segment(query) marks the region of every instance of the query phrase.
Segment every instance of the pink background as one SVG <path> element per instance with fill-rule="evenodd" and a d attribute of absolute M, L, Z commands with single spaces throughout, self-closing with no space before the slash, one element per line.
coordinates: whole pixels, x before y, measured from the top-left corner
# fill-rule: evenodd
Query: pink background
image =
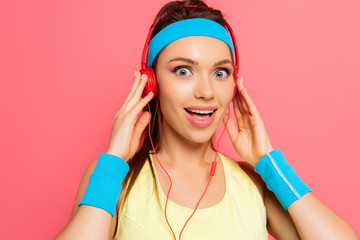
<path fill-rule="evenodd" d="M 131 86 L 134 71 L 140 67 L 140 58 L 148 29 L 156 13 L 166 1 L 105 1 L 47 1 L 43 0 L 25 1 L 12 0 L 0 2 L 0 43 L 1 161 L 0 175 L 1 189 L 1 239 L 51 239 L 62 229 L 69 219 L 80 180 L 89 162 L 106 150 L 111 132 L 113 117 L 122 105 Z M 360 166 L 358 153 L 360 130 L 359 95 L 360 81 L 360 33 L 359 0 L 329 1 L 238 1 L 208 0 L 208 5 L 221 8 L 236 34 L 240 56 L 240 75 L 244 77 L 244 83 L 260 112 L 274 148 L 281 149 L 287 159 L 301 177 L 312 189 L 314 194 L 349 222 L 360 235 L 359 206 L 359 195 Z M 222 151 L 236 158 L 236 154 L 226 134 L 221 144 Z"/>

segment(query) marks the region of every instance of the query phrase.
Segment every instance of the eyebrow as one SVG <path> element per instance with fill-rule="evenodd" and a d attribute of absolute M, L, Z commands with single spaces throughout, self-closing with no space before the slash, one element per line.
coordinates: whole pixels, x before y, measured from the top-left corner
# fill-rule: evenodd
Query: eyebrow
<path fill-rule="evenodd" d="M 181 61 L 189 63 L 189 64 L 198 65 L 198 62 L 188 58 L 179 57 L 177 58 L 172 59 L 167 63 L 175 61 Z M 229 59 L 225 59 L 220 61 L 219 61 L 215 63 L 213 67 L 219 66 L 227 63 L 233 64 L 232 63 Z"/>

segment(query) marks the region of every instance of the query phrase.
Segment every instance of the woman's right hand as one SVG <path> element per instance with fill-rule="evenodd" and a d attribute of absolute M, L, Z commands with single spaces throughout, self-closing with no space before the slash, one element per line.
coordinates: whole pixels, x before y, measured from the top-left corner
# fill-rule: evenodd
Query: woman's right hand
<path fill-rule="evenodd" d="M 146 105 L 153 97 L 153 92 L 149 93 L 145 98 L 141 98 L 142 93 L 146 84 L 148 78 L 145 74 L 141 76 L 140 72 L 136 70 L 132 88 L 121 109 L 115 114 L 111 136 L 107 153 L 118 156 L 127 161 L 133 157 L 137 150 L 139 145 L 141 135 L 149 121 L 150 113 L 144 110 L 138 118 L 138 115 Z"/>

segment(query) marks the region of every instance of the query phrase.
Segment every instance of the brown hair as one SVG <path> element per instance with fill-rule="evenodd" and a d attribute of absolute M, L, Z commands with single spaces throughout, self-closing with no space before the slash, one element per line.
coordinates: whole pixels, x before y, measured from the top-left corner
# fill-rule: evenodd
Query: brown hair
<path fill-rule="evenodd" d="M 215 21 L 225 27 L 224 17 L 220 10 L 217 10 L 207 6 L 202 0 L 186 0 L 182 1 L 175 1 L 169 2 L 162 7 L 156 16 L 154 22 L 161 18 L 154 28 L 150 40 L 162 29 L 172 23 L 182 20 L 192 18 L 206 18 Z M 128 162 L 130 169 L 122 184 L 124 192 L 123 198 L 120 207 L 120 211 L 122 211 L 127 198 L 140 172 L 146 161 L 149 161 L 153 180 L 155 177 L 154 169 L 150 161 L 149 154 L 154 152 L 148 135 L 149 129 L 149 124 L 142 134 L 141 146 L 134 156 Z M 154 99 L 149 102 L 151 113 L 151 126 L 150 130 L 152 139 L 155 147 L 155 151 L 158 152 L 161 147 L 160 137 L 162 133 L 162 115 L 158 99 Z M 153 182 L 156 195 L 158 198 L 158 190 L 155 180 Z M 158 57 L 156 57 L 153 63 L 153 67 L 155 70 Z M 187 7 L 182 8 L 182 6 L 187 6 L 190 5 L 195 5 L 200 7 Z M 211 143 L 211 147 L 214 148 L 212 140 Z M 168 13 L 164 15 L 167 11 Z M 159 56 L 160 52 L 157 56 Z"/>

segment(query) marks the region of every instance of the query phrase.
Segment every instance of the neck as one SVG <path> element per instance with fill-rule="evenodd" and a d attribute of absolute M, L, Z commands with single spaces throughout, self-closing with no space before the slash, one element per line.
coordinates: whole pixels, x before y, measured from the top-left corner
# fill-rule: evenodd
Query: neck
<path fill-rule="evenodd" d="M 210 140 L 206 142 L 202 143 L 198 143 L 190 141 L 181 136 L 168 128 L 163 128 L 163 133 L 162 137 L 160 141 L 161 145 L 160 149 L 157 153 L 160 162 L 164 163 L 169 166 L 175 167 L 188 168 L 207 167 L 214 161 L 216 152 L 212 149 L 210 144 Z"/>

